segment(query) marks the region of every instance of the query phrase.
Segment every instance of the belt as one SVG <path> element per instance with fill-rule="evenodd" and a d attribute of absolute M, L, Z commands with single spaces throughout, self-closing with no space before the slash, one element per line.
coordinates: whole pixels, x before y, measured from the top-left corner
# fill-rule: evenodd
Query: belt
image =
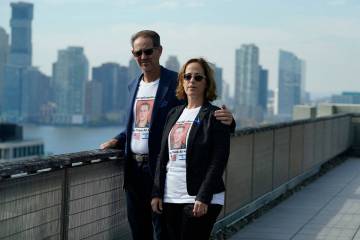
<path fill-rule="evenodd" d="M 147 154 L 132 154 L 132 159 L 134 160 L 138 163 L 147 162 L 149 159 L 149 155 Z"/>

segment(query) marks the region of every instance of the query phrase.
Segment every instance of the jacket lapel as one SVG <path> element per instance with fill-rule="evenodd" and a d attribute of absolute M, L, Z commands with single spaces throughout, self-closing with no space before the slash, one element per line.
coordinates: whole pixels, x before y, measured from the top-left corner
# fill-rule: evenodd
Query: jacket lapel
<path fill-rule="evenodd" d="M 139 84 L 143 76 L 143 74 L 140 75 L 138 79 L 131 82 L 129 86 L 129 94 L 131 102 L 129 105 L 128 114 L 127 128 L 128 130 L 128 136 L 131 135 L 133 119 L 133 112 L 134 104 L 136 97 L 136 96 L 138 89 Z"/>
<path fill-rule="evenodd" d="M 170 83 L 171 83 L 167 78 L 167 74 L 165 69 L 161 66 L 161 70 L 159 84 L 155 99 L 154 105 L 152 113 L 150 127 L 157 115 L 157 113 L 160 107 L 163 103 L 165 97 L 168 91 Z"/>
<path fill-rule="evenodd" d="M 195 139 L 196 135 L 198 131 L 201 127 L 203 123 L 202 123 L 204 118 L 208 111 L 209 105 L 209 104 L 207 101 L 200 109 L 200 110 L 197 116 L 194 121 L 189 134 L 187 144 L 187 159 L 191 152 L 193 143 Z"/>

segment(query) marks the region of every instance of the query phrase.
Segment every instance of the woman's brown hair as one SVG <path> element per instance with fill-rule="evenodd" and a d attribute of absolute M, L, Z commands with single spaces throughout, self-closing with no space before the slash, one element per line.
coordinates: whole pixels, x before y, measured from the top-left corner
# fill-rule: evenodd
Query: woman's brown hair
<path fill-rule="evenodd" d="M 205 94 L 204 98 L 208 101 L 212 101 L 216 99 L 217 98 L 216 91 L 216 85 L 214 76 L 214 72 L 207 61 L 205 59 L 201 58 L 192 58 L 187 61 L 182 67 L 179 72 L 178 77 L 178 84 L 176 90 L 176 97 L 181 100 L 186 100 L 187 98 L 183 85 L 184 80 L 184 76 L 186 68 L 190 63 L 199 63 L 202 67 L 204 71 L 206 84 Z"/>

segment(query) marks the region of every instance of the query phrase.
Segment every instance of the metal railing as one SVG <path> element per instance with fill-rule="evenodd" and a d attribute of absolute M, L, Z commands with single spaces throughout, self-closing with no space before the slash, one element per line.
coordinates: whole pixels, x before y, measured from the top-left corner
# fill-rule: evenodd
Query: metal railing
<path fill-rule="evenodd" d="M 129 230 L 127 224 L 124 194 L 122 188 L 123 177 L 122 152 L 115 150 L 95 150 L 84 152 L 55 156 L 27 161 L 7 162 L 0 162 L 0 240 L 21 239 L 129 239 Z M 225 205 L 215 227 L 216 231 L 245 216 L 275 198 L 307 177 L 317 172 L 320 165 L 350 148 L 353 140 L 359 138 L 352 124 L 360 119 L 350 114 L 344 114 L 310 120 L 304 120 L 240 130 L 231 138 L 231 151 L 228 166 L 224 175 L 226 183 Z"/>

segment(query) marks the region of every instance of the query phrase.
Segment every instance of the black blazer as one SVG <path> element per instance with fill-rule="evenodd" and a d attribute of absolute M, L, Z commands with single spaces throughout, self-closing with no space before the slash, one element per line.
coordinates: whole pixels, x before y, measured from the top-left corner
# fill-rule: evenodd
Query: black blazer
<path fill-rule="evenodd" d="M 218 110 L 219 108 L 207 102 L 201 108 L 198 115 L 195 120 L 190 131 L 187 144 L 186 161 L 186 181 L 188 194 L 192 196 L 196 195 L 196 199 L 207 204 L 211 202 L 213 194 L 221 192 L 225 190 L 225 186 L 222 177 L 224 171 L 228 160 L 230 148 L 230 127 L 223 124 L 214 117 L 214 111 Z M 166 166 L 169 160 L 168 145 L 168 136 L 172 127 L 180 116 L 186 106 L 182 105 L 174 108 L 170 111 L 165 125 L 161 144 L 161 148 L 156 170 L 153 189 L 152 196 L 163 198 L 165 185 L 166 173 Z"/>

